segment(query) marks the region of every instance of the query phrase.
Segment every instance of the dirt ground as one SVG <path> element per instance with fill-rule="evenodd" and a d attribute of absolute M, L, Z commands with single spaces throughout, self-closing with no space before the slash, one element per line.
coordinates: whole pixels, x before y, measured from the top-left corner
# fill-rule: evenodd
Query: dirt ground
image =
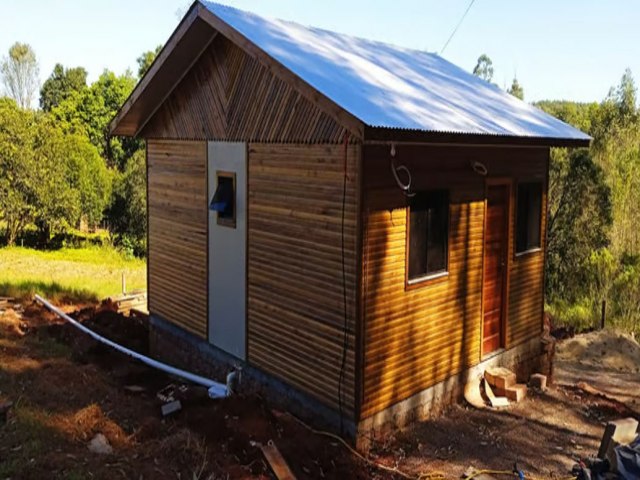
<path fill-rule="evenodd" d="M 180 395 L 184 409 L 174 416 L 162 418 L 157 392 L 175 381 L 102 346 L 32 303 L 0 313 L 0 401 L 11 400 L 14 404 L 4 425 L 0 422 L 0 479 L 64 478 L 207 479 L 275 478 L 256 443 L 273 440 L 298 478 L 378 479 L 407 478 L 372 466 L 351 453 L 335 439 L 310 432 L 289 415 L 272 409 L 258 397 L 236 397 L 224 400 L 209 400 L 203 389 L 192 387 Z M 451 407 L 443 416 L 417 424 L 383 443 L 377 443 L 368 457 L 374 462 L 402 470 L 412 479 L 423 473 L 442 474 L 447 478 L 459 478 L 469 466 L 509 471 L 517 460 L 519 467 L 539 478 L 566 478 L 576 458 L 595 455 L 606 421 L 626 416 L 639 418 L 640 393 L 638 372 L 602 361 L 596 366 L 588 356 L 566 352 L 564 346 L 559 350 L 555 385 L 543 393 L 531 392 L 526 401 L 502 411 L 478 410 L 460 405 Z M 146 326 L 138 321 L 87 306 L 73 314 L 95 330 L 139 351 L 146 352 Z M 101 432 L 114 450 L 109 454 L 94 453 L 87 448 L 90 441 Z M 611 350 L 620 351 L 615 342 Z"/>

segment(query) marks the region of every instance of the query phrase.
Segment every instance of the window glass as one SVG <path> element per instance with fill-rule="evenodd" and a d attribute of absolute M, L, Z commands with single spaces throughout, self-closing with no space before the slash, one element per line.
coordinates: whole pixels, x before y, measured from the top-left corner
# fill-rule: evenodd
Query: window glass
<path fill-rule="evenodd" d="M 428 191 L 417 193 L 411 200 L 410 206 L 409 231 L 409 241 L 408 276 L 410 280 L 447 271 L 449 204 L 448 191 Z"/>
<path fill-rule="evenodd" d="M 542 183 L 523 183 L 518 185 L 517 195 L 516 242 L 516 252 L 519 253 L 541 247 L 541 221 L 542 199 Z"/>
<path fill-rule="evenodd" d="M 217 172 L 217 186 L 209 208 L 217 212 L 217 224 L 235 227 L 235 174 L 222 172 Z"/>

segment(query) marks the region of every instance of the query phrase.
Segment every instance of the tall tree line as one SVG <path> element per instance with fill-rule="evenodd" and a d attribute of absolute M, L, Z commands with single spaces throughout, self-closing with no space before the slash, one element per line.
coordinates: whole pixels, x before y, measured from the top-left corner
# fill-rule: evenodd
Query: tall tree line
<path fill-rule="evenodd" d="M 4 243 L 11 245 L 29 232 L 36 232 L 38 243 L 45 246 L 52 236 L 76 228 L 82 223 L 90 227 L 107 226 L 116 242 L 138 254 L 144 254 L 146 238 L 146 185 L 143 143 L 139 140 L 109 137 L 109 123 L 133 89 L 138 79 L 129 70 L 120 76 L 106 69 L 94 83 L 87 84 L 87 71 L 82 67 L 66 67 L 58 63 L 40 88 L 36 54 L 28 44 L 15 43 L 0 64 L 0 75 L 4 97 L 0 97 L 0 227 L 4 226 Z M 139 77 L 145 73 L 159 52 L 157 48 L 138 57 Z M 39 110 L 33 108 L 39 87 Z"/>
<path fill-rule="evenodd" d="M 547 301 L 558 311 L 583 326 L 590 326 L 600 315 L 601 302 L 606 301 L 608 314 L 620 327 L 640 333 L 640 233 L 638 227 L 640 216 L 640 112 L 637 99 L 637 89 L 631 73 L 628 69 L 623 75 L 618 86 L 613 88 L 601 103 L 580 103 L 561 101 L 545 101 L 536 103 L 538 107 L 590 134 L 593 138 L 590 148 L 570 151 L 565 149 L 552 149 L 550 172 L 548 254 L 546 277 Z"/>

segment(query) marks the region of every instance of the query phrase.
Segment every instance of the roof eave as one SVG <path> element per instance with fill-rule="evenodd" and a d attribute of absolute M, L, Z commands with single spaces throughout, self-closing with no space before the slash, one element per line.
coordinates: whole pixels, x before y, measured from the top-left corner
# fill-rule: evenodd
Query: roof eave
<path fill-rule="evenodd" d="M 200 19 L 200 11 L 203 7 L 196 1 L 191 6 L 143 77 L 139 81 L 127 99 L 109 124 L 109 134 L 136 137 L 142 128 L 157 109 L 159 105 L 182 77 L 185 69 L 189 67 L 201 53 L 204 45 L 208 45 L 216 32 Z M 163 100 L 158 103 L 158 96 Z"/>
<path fill-rule="evenodd" d="M 359 139 L 363 138 L 364 125 L 360 120 L 328 98 L 296 75 L 215 15 L 199 2 L 195 1 L 151 66 L 122 106 L 110 124 L 109 129 L 111 135 L 137 136 L 156 111 L 202 53 L 203 47 L 209 45 L 212 37 L 219 33 L 237 45 L 244 51 L 265 65 L 276 75 L 299 90 L 308 100 L 317 105 L 325 112 Z M 197 36 L 192 33 L 197 22 L 196 28 L 205 24 L 210 31 L 210 37 L 207 41 L 200 39 L 200 43 L 196 45 Z M 168 78 L 157 81 L 159 73 Z M 169 68 L 163 68 L 172 62 L 181 66 L 173 65 Z"/>
<path fill-rule="evenodd" d="M 495 146 L 518 146 L 541 147 L 561 147 L 576 148 L 589 146 L 592 139 L 544 137 L 466 133 L 428 131 L 365 126 L 364 143 L 391 142 L 407 142 L 431 144 L 447 144 Z"/>

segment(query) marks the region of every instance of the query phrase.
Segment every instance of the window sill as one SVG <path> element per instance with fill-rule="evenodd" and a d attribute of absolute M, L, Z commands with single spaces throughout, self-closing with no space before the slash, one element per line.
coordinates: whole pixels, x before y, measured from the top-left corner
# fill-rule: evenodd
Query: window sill
<path fill-rule="evenodd" d="M 406 288 L 410 289 L 422 286 L 425 286 L 434 283 L 445 280 L 449 275 L 449 271 L 445 271 L 427 275 L 406 281 Z"/>
<path fill-rule="evenodd" d="M 222 218 L 218 217 L 217 220 L 217 225 L 235 229 L 236 227 L 236 223 L 235 218 Z"/>
<path fill-rule="evenodd" d="M 515 257 L 518 258 L 523 257 L 541 252 L 543 248 L 539 247 L 535 247 L 524 251 L 515 253 Z"/>

